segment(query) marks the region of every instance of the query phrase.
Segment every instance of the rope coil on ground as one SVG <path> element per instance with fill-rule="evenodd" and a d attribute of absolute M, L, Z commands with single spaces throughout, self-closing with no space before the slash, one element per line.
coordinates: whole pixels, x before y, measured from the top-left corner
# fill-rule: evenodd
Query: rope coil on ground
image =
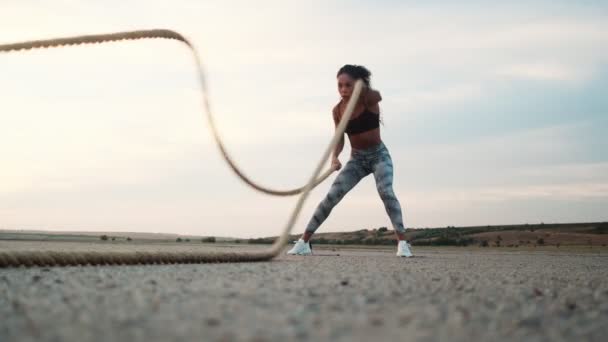
<path fill-rule="evenodd" d="M 335 169 L 330 169 L 320 174 L 331 153 L 342 137 L 362 89 L 362 81 L 357 81 L 342 118 L 329 145 L 328 145 L 307 184 L 299 188 L 288 190 L 276 190 L 260 185 L 244 174 L 228 153 L 215 124 L 210 105 L 203 67 L 196 48 L 182 35 L 175 31 L 163 29 L 156 29 L 70 37 L 42 40 L 37 40 L 0 45 L 0 53 L 43 48 L 52 48 L 75 45 L 105 43 L 126 40 L 155 39 L 170 39 L 180 41 L 189 47 L 197 69 L 203 100 L 202 105 L 215 141 L 224 159 L 239 178 L 254 189 L 270 195 L 279 196 L 288 196 L 300 194 L 295 207 L 283 231 L 271 247 L 263 251 L 238 253 L 230 252 L 175 252 L 171 253 L 155 252 L 62 252 L 46 251 L 0 252 L 0 267 L 37 266 L 113 265 L 158 264 L 227 262 L 249 262 L 270 260 L 280 253 L 287 242 L 289 234 L 311 190 L 326 179 Z"/>

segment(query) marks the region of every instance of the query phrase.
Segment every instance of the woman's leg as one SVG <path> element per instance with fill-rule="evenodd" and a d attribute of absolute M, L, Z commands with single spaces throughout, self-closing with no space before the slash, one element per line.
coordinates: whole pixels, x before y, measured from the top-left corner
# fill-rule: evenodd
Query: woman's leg
<path fill-rule="evenodd" d="M 319 204 L 309 222 L 302 239 L 307 242 L 316 230 L 327 218 L 335 205 L 337 205 L 346 194 L 349 191 L 364 177 L 369 173 L 365 171 L 363 163 L 355 158 L 351 158 L 340 172 L 334 181 L 327 195 Z"/>
<path fill-rule="evenodd" d="M 385 208 L 397 235 L 400 240 L 404 239 L 405 228 L 403 222 L 401 206 L 393 190 L 393 165 L 391 157 L 388 150 L 383 150 L 372 167 L 378 192 L 384 204 Z"/>

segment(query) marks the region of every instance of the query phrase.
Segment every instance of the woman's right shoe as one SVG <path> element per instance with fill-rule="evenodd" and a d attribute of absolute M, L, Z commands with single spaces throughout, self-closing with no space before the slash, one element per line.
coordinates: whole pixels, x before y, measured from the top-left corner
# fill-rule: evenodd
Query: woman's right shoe
<path fill-rule="evenodd" d="M 304 242 L 304 239 L 300 239 L 295 243 L 294 247 L 287 252 L 288 255 L 310 255 L 312 254 L 312 250 L 309 242 Z"/>
<path fill-rule="evenodd" d="M 398 244 L 398 247 L 396 255 L 398 256 L 405 257 L 412 257 L 413 255 L 409 247 L 411 246 L 404 240 L 400 240 Z"/>

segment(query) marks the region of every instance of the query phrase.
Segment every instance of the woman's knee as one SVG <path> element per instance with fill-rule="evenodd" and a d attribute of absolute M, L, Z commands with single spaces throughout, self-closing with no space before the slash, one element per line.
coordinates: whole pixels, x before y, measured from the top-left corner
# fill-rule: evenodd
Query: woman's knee
<path fill-rule="evenodd" d="M 345 195 L 346 192 L 341 188 L 339 187 L 334 187 L 336 188 L 331 188 L 329 192 L 327 194 L 324 200 L 325 201 L 337 204 Z"/>
<path fill-rule="evenodd" d="M 377 189 L 380 196 L 383 200 L 396 200 L 396 196 L 392 188 L 393 187 L 380 187 Z"/>

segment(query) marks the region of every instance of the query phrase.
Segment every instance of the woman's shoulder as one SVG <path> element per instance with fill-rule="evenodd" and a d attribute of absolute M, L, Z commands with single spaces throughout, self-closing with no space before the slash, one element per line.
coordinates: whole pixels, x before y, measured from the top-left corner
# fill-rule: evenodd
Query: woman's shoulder
<path fill-rule="evenodd" d="M 340 113 L 340 109 L 342 108 L 340 108 L 342 101 L 341 99 L 333 108 L 332 111 L 333 115 L 339 115 Z"/>

